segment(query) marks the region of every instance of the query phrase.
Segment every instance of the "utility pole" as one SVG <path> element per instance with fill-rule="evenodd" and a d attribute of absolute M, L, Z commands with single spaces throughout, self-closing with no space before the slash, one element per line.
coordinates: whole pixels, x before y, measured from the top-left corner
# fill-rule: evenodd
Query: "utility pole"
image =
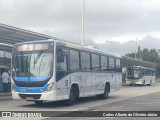
<path fill-rule="evenodd" d="M 85 0 L 82 0 L 82 18 L 81 16 L 82 20 L 82 24 L 81 22 L 82 26 L 81 37 L 81 45 L 85 44 L 84 43 L 84 24 L 85 14 L 84 16 L 85 12 Z"/>
<path fill-rule="evenodd" d="M 135 54 L 135 60 L 137 58 L 136 53 L 137 55 L 137 40 L 136 38 L 136 43 Z"/>

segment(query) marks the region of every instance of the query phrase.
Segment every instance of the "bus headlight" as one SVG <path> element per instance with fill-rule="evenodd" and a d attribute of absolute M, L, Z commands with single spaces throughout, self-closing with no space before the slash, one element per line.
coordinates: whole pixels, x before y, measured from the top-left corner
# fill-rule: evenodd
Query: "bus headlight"
<path fill-rule="evenodd" d="M 46 91 L 51 91 L 51 90 L 53 87 L 54 82 L 48 84 L 48 89 L 47 87 Z"/>

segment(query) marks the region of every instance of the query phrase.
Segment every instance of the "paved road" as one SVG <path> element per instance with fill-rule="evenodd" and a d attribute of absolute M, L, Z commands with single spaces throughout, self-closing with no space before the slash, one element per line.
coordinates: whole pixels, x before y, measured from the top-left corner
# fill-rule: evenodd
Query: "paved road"
<path fill-rule="evenodd" d="M 45 103 L 45 104 L 41 106 L 37 106 L 32 102 L 28 102 L 24 100 L 11 100 L 11 98 L 6 100 L 0 100 L 0 108 L 1 112 L 3 110 L 7 111 L 12 110 L 22 111 L 21 110 L 25 111 L 29 110 L 28 111 L 47 111 L 71 111 L 86 110 L 91 109 L 89 108 L 99 106 L 101 105 L 108 104 L 113 102 L 125 100 L 131 98 L 148 94 L 160 91 L 160 84 L 156 84 L 152 86 L 124 86 L 123 88 L 116 92 L 111 93 L 109 98 L 106 100 L 100 100 L 95 97 L 91 97 L 82 99 L 77 103 L 73 106 L 66 106 L 61 102 L 51 102 Z"/>
<path fill-rule="evenodd" d="M 143 95 L 138 97 L 131 98 L 126 100 L 119 101 L 107 104 L 95 107 L 90 108 L 89 111 L 160 111 L 160 92 L 155 92 L 157 93 L 152 93 L 147 95 Z M 123 120 L 139 120 L 137 119 L 144 120 L 151 120 L 151 119 L 155 120 L 159 120 L 160 118 L 156 117 L 149 117 L 151 118 L 143 117 L 127 117 L 129 118 L 123 117 L 108 117 L 107 119 L 110 120 L 110 119 Z M 54 117 L 56 118 L 49 118 L 44 120 L 53 120 L 51 119 L 58 120 L 86 120 L 84 119 L 91 120 L 106 120 L 105 116 L 104 118 L 102 117 L 96 118 L 98 117 L 92 118 L 94 117 L 82 118 L 78 117 L 70 118 L 58 118 Z M 85 114 L 87 113 L 86 111 Z"/>
<path fill-rule="evenodd" d="M 95 97 L 91 97 L 82 99 L 77 103 L 73 106 L 66 106 L 61 102 L 50 102 L 43 104 L 45 105 L 39 106 L 36 105 L 32 102 L 27 102 L 24 100 L 11 100 L 11 98 L 4 100 L 0 100 L 0 111 L 70 111 L 89 110 L 89 111 L 92 110 L 96 111 L 103 110 L 107 111 L 114 110 L 133 110 L 135 105 L 144 106 L 139 109 L 141 110 L 148 109 L 147 105 L 148 105 L 149 102 L 153 102 L 154 105 L 158 104 L 159 106 L 159 102 L 158 100 L 156 101 L 153 94 L 153 97 L 151 93 L 157 94 L 157 97 L 160 91 L 160 84 L 156 84 L 152 86 L 124 86 L 123 88 L 116 92 L 110 94 L 110 97 L 106 100 L 100 100 Z M 143 101 L 137 96 L 142 97 L 144 98 L 142 99 L 146 99 L 146 103 L 141 102 Z M 144 95 L 148 95 L 148 93 L 151 98 L 152 99 L 148 99 L 148 97 Z M 89 118 L 88 119 L 94 120 L 95 118 Z M 103 118 L 97 118 L 95 119 L 105 119 Z M 78 120 L 83 119 L 81 118 L 77 118 Z M 149 107 L 152 108 L 153 111 L 154 107 Z M 152 101 L 153 98 L 155 101 Z M 57 119 L 59 118 L 54 118 Z M 68 119 L 70 118 L 65 118 Z M 148 100 L 148 104 L 147 102 Z"/>

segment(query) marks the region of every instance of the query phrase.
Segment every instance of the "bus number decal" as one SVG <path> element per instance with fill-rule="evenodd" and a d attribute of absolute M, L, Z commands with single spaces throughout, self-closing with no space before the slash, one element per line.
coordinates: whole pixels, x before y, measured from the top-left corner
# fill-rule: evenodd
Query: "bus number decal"
<path fill-rule="evenodd" d="M 65 86 L 68 86 L 68 80 L 65 80 Z"/>

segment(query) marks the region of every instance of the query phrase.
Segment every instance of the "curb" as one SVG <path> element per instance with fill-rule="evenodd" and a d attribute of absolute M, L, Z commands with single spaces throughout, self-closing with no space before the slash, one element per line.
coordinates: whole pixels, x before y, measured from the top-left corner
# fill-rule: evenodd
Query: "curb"
<path fill-rule="evenodd" d="M 13 94 L 9 93 L 0 93 L 0 97 L 3 96 L 11 96 Z"/>

